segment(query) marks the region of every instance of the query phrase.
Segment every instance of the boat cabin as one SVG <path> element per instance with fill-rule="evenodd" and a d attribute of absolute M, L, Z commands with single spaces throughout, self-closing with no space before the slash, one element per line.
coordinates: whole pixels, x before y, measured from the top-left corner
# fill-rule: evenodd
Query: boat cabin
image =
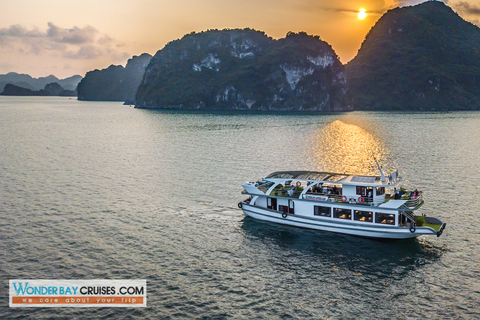
<path fill-rule="evenodd" d="M 244 190 L 253 197 L 257 196 L 254 204 L 274 210 L 294 215 L 296 211 L 303 212 L 311 212 L 311 216 L 319 216 L 356 221 L 379 223 L 391 225 L 405 225 L 409 215 L 408 211 L 416 210 L 423 202 L 420 191 L 414 198 L 405 194 L 401 200 L 393 194 L 386 194 L 387 188 L 392 189 L 399 185 L 401 181 L 397 171 L 392 173 L 387 177 L 382 176 L 365 176 L 323 172 L 299 171 L 276 172 L 257 182 L 244 183 Z M 406 211 L 402 216 L 399 211 Z M 296 199 L 309 201 L 298 201 Z"/>

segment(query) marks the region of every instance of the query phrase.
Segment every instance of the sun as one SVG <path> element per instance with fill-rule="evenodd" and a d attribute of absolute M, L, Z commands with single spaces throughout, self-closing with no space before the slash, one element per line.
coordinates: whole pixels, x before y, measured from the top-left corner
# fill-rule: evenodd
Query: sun
<path fill-rule="evenodd" d="M 360 8 L 358 13 L 357 16 L 358 19 L 363 20 L 367 17 L 366 9 L 362 8 Z"/>

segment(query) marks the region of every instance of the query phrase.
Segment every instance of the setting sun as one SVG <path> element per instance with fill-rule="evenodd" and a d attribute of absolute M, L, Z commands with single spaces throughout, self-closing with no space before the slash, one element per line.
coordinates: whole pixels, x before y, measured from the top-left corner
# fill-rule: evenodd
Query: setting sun
<path fill-rule="evenodd" d="M 359 13 L 357 15 L 358 19 L 362 20 L 366 18 L 367 14 L 366 13 L 366 9 L 362 8 L 360 10 L 359 8 Z"/>

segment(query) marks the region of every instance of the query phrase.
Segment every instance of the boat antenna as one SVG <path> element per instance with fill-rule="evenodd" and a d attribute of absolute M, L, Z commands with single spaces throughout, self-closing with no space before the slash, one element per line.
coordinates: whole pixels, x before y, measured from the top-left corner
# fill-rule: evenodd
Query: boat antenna
<path fill-rule="evenodd" d="M 386 179 L 381 167 L 375 157 L 373 157 L 376 163 L 381 175 L 381 180 L 382 182 L 386 182 Z"/>

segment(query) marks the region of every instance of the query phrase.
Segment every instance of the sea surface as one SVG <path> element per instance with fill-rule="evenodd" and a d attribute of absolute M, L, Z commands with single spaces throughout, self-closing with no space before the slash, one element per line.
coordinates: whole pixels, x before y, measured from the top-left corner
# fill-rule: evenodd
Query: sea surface
<path fill-rule="evenodd" d="M 83 102 L 67 98 L 0 96 L 0 319 L 480 319 L 480 112 L 422 113 L 360 112 L 326 114 L 222 113 L 146 111 L 111 102 Z M 441 219 L 448 224 L 441 237 L 425 237 L 404 241 L 382 241 L 263 223 L 244 216 L 236 204 L 243 199 L 241 183 L 259 179 L 277 170 L 318 170 L 377 175 L 374 157 L 386 168 L 398 168 L 406 186 L 423 190 L 426 202 L 421 212 Z M 8 308 L 8 283 L 9 279 L 147 279 L 147 308 Z"/>

